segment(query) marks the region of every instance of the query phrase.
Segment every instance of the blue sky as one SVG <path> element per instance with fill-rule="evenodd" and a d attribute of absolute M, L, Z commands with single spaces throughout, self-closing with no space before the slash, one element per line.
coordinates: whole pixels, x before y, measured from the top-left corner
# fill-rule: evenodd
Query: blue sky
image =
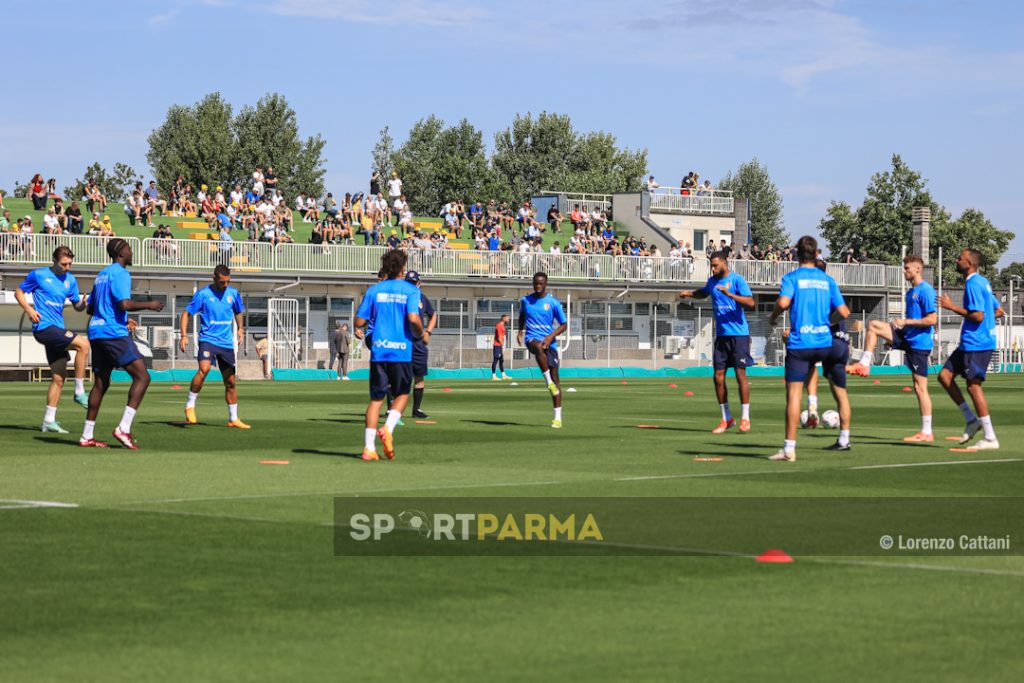
<path fill-rule="evenodd" d="M 1024 108 L 1024 3 L 990 0 L 760 0 L 647 2 L 567 1 L 467 2 L 460 0 L 254 0 L 179 0 L 81 3 L 58 0 L 44 7 L 23 3 L 4 8 L 9 46 L 19 25 L 33 38 L 10 55 L 4 108 L 0 109 L 0 188 L 40 171 L 67 185 L 94 159 L 108 165 L 121 160 L 145 170 L 146 137 L 173 103 L 192 103 L 216 89 L 238 108 L 272 90 L 284 94 L 296 110 L 302 133 L 325 136 L 329 189 L 339 193 L 365 185 L 378 129 L 388 124 L 399 142 L 414 121 L 431 113 L 452 122 L 465 117 L 482 129 L 488 141 L 519 112 L 553 111 L 570 114 L 578 130 L 609 130 L 627 147 L 648 149 L 650 169 L 663 184 L 676 184 L 689 169 L 713 180 L 755 155 L 767 165 L 784 195 L 786 226 L 793 235 L 813 232 L 831 198 L 859 204 L 871 173 L 886 168 L 894 151 L 925 175 L 935 198 L 956 214 L 968 207 L 981 208 L 998 226 L 1020 233 L 1024 206 L 1020 123 Z M 1013 242 L 1007 258 L 1024 261 L 1024 237 Z"/>

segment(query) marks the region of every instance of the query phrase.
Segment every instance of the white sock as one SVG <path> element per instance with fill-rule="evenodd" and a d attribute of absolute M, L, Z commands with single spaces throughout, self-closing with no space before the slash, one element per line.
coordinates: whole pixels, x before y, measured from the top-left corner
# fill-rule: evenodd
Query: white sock
<path fill-rule="evenodd" d="M 493 374 L 492 375 L 492 380 L 493 380 L 497 379 L 497 375 Z"/>
<path fill-rule="evenodd" d="M 967 402 L 964 402 L 959 405 L 959 408 L 964 417 L 966 422 L 969 424 L 977 419 Z"/>
<path fill-rule="evenodd" d="M 808 402 L 809 412 L 817 412 L 818 403 L 818 399 L 817 395 L 808 395 Z"/>
<path fill-rule="evenodd" d="M 388 430 L 393 433 L 398 423 L 401 419 L 402 415 L 398 410 L 388 410 L 385 425 Z"/>
<path fill-rule="evenodd" d="M 86 420 L 84 424 L 83 432 L 82 437 L 83 440 L 92 440 L 94 436 L 95 421 Z"/>
<path fill-rule="evenodd" d="M 996 435 L 991 420 L 991 415 L 979 418 L 982 424 L 984 433 L 984 438 L 989 441 L 996 440 Z"/>
<path fill-rule="evenodd" d="M 84 379 L 74 378 L 75 386 L 75 394 L 77 395 L 85 393 L 84 384 Z"/>
<path fill-rule="evenodd" d="M 129 406 L 126 406 L 120 423 L 118 427 L 119 430 L 124 433 L 131 433 L 132 423 L 137 411 Z"/>
<path fill-rule="evenodd" d="M 784 442 L 784 452 L 790 454 L 794 454 L 795 452 L 796 442 L 795 438 L 794 440 L 785 439 Z"/>
<path fill-rule="evenodd" d="M 722 419 L 727 422 L 733 419 L 731 413 L 728 403 L 721 403 L 720 407 L 722 415 Z"/>
<path fill-rule="evenodd" d="M 238 404 L 228 404 L 229 416 L 230 421 L 238 421 Z"/>
<path fill-rule="evenodd" d="M 862 356 L 859 362 L 863 365 L 870 366 L 872 361 L 873 355 L 872 351 L 864 351 Z"/>
<path fill-rule="evenodd" d="M 850 443 L 850 430 L 842 430 L 842 428 L 839 432 L 839 436 L 838 441 L 840 445 L 845 446 Z"/>
<path fill-rule="evenodd" d="M 932 415 L 922 416 L 922 427 L 921 432 L 924 434 L 932 434 Z"/>
<path fill-rule="evenodd" d="M 743 420 L 750 420 L 750 404 L 741 404 L 742 417 L 740 418 Z"/>
<path fill-rule="evenodd" d="M 562 412 L 562 408 L 560 407 L 555 407 L 554 410 L 554 419 L 557 420 L 561 420 Z"/>
<path fill-rule="evenodd" d="M 366 428 L 364 434 L 364 445 L 365 449 L 375 451 L 376 430 L 372 428 Z"/>
<path fill-rule="evenodd" d="M 46 408 L 44 418 L 44 423 L 54 422 L 56 418 L 57 407 L 47 405 Z"/>
<path fill-rule="evenodd" d="M 195 408 L 198 396 L 198 393 L 189 391 L 186 403 L 186 408 Z"/>
<path fill-rule="evenodd" d="M 543 374 L 544 379 L 547 384 L 551 384 L 552 380 L 551 376 L 550 371 L 545 371 Z"/>

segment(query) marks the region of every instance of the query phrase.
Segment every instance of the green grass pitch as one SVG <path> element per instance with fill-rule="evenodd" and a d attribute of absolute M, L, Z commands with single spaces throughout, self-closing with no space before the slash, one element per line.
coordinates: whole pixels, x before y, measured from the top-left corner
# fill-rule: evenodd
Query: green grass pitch
<path fill-rule="evenodd" d="M 408 424 L 397 431 L 395 462 L 360 462 L 365 382 L 242 383 L 240 389 L 241 418 L 254 425 L 250 432 L 229 430 L 220 386 L 208 383 L 198 402 L 199 426 L 179 427 L 186 388 L 153 384 L 135 422 L 140 451 L 79 449 L 75 444 L 85 415 L 66 390 L 57 416 L 71 435 L 40 434 L 45 385 L 5 384 L 0 436 L 0 660 L 0 681 L 97 680 L 469 680 L 1023 680 L 1019 649 L 1024 617 L 1024 558 L 1004 557 L 833 558 L 833 563 L 797 556 L 793 564 L 763 564 L 747 556 L 429 557 L 335 557 L 332 544 L 333 496 L 817 497 L 1019 496 L 1024 475 L 1024 409 L 1019 400 L 1019 376 L 993 376 L 986 387 L 1003 450 L 981 454 L 951 454 L 943 438 L 962 429 L 960 414 L 933 383 L 937 443 L 929 447 L 899 442 L 919 427 L 914 398 L 901 390 L 907 378 L 884 377 L 879 385 L 852 379 L 854 450 L 828 454 L 835 432 L 801 433 L 796 463 L 775 463 L 749 456 L 771 454 L 782 443 L 780 380 L 753 380 L 753 432 L 711 436 L 719 417 L 710 380 L 565 381 L 564 430 L 552 430 L 550 401 L 541 383 L 450 382 L 429 382 L 424 408 L 437 425 Z M 108 393 L 96 436 L 108 437 L 122 409 L 127 386 L 119 383 Z M 20 507 L 11 500 L 74 503 L 76 508 Z M 935 466 L 858 469 L 854 466 L 944 462 Z M 751 555 L 773 546 L 768 538 L 763 546 L 725 549 Z M 260 465 L 263 459 L 288 460 L 287 466 Z M 1006 462 L 946 465 L 971 459 Z"/>

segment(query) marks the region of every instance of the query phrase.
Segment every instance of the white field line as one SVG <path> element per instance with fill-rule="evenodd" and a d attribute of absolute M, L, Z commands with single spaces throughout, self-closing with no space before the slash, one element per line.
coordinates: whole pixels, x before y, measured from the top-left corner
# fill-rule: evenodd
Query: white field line
<path fill-rule="evenodd" d="M 731 476 L 758 475 L 765 474 L 782 474 L 802 472 L 806 472 L 808 470 L 786 469 L 768 469 L 757 471 L 727 472 L 701 473 L 692 473 L 640 476 L 620 477 L 613 480 L 617 482 L 644 481 L 690 478 L 701 478 Z"/>
<path fill-rule="evenodd" d="M 52 501 L 24 500 L 14 499 L 0 499 L 0 510 L 19 509 L 61 508 L 75 508 L 79 507 L 77 504 Z"/>
<path fill-rule="evenodd" d="M 1012 462 L 1021 462 L 1021 458 L 1009 458 L 1007 459 L 967 460 L 949 461 L 941 461 L 910 463 L 901 463 L 859 466 L 849 467 L 848 470 L 865 470 L 936 466 L 982 464 Z"/>

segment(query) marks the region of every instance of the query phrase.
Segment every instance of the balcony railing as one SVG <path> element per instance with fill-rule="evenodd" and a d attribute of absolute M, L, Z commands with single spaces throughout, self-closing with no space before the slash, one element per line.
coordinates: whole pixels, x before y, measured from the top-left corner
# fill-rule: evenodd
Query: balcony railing
<path fill-rule="evenodd" d="M 430 277 L 457 279 L 527 279 L 540 270 L 546 272 L 552 281 L 637 282 L 692 284 L 705 282 L 710 274 L 706 258 L 646 257 L 449 250 L 410 250 L 408 267 Z M 388 248 L 347 245 L 282 244 L 274 246 L 261 242 L 126 238 L 133 248 L 135 266 L 155 270 L 191 270 L 208 271 L 218 264 L 224 264 L 239 272 L 274 272 L 320 274 L 375 275 Z M 105 251 L 108 239 L 89 236 L 24 235 L 0 233 L 0 263 L 43 265 L 51 263 L 52 252 L 58 245 L 67 244 L 76 254 L 76 265 L 104 267 L 111 262 Z M 828 272 L 844 288 L 897 289 L 903 285 L 902 269 L 894 266 L 829 263 Z M 752 285 L 769 286 L 778 284 L 783 276 L 798 266 L 792 262 L 737 260 L 731 260 L 731 267 Z"/>
<path fill-rule="evenodd" d="M 734 215 L 734 199 L 731 191 L 707 190 L 664 187 L 660 187 L 650 192 L 650 211 L 656 213 L 682 213 Z"/>

